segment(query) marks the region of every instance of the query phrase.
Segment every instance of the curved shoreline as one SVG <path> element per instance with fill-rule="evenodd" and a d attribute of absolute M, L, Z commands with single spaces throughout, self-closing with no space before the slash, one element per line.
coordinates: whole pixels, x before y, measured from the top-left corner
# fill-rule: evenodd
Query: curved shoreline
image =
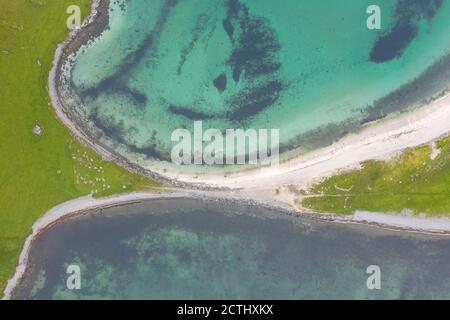
<path fill-rule="evenodd" d="M 84 131 L 77 122 L 72 120 L 68 112 L 64 107 L 61 101 L 57 83 L 64 61 L 72 52 L 77 50 L 81 46 L 85 44 L 83 41 L 77 42 L 73 47 L 72 44 L 77 39 L 79 35 L 84 33 L 84 29 L 92 26 L 94 35 L 90 33 L 84 34 L 84 41 L 88 42 L 92 36 L 97 36 L 99 31 L 92 25 L 96 22 L 96 18 L 99 14 L 100 7 L 104 12 L 109 6 L 109 0 L 92 0 L 91 13 L 79 28 L 70 32 L 68 38 L 63 42 L 58 44 L 53 61 L 53 64 L 48 77 L 48 90 L 52 106 L 56 113 L 57 117 L 75 138 L 87 147 L 92 149 L 105 160 L 114 162 L 123 167 L 129 171 L 149 177 L 149 178 L 173 185 L 180 185 L 179 183 L 159 174 L 145 170 L 137 165 L 130 162 L 112 150 L 96 141 L 93 141 Z M 106 28 L 105 23 L 107 22 L 104 18 L 100 29 Z M 70 45 L 69 52 L 65 51 Z M 107 13 L 102 12 L 103 15 Z"/>
<path fill-rule="evenodd" d="M 279 211 L 280 215 L 285 215 L 295 218 L 304 218 L 319 222 L 360 225 L 387 230 L 438 236 L 450 236 L 450 219 L 444 218 L 415 218 L 373 213 L 366 213 L 358 212 L 351 216 L 344 216 L 310 213 L 301 213 L 292 208 L 285 207 L 282 203 L 256 201 L 241 194 L 232 193 L 225 191 L 221 191 L 206 193 L 196 190 L 175 192 L 138 192 L 98 199 L 87 196 L 65 202 L 52 208 L 34 223 L 31 234 L 27 237 L 19 258 L 19 261 L 14 274 L 8 281 L 2 300 L 10 300 L 13 291 L 24 275 L 28 266 L 28 262 L 33 243 L 40 234 L 57 223 L 62 223 L 69 218 L 73 218 L 89 214 L 102 214 L 101 210 L 106 208 L 123 206 L 151 201 L 164 199 L 169 200 L 185 199 L 237 201 L 252 205 L 262 206 Z"/>
<path fill-rule="evenodd" d="M 32 244 L 35 238 L 42 232 L 56 223 L 64 221 L 64 219 L 85 214 L 91 211 L 97 210 L 113 206 L 120 206 L 135 203 L 143 200 L 156 199 L 173 198 L 171 199 L 182 198 L 187 193 L 179 193 L 175 194 L 167 193 L 155 193 L 151 194 L 147 193 L 132 193 L 118 196 L 100 199 L 95 199 L 90 196 L 87 196 L 72 200 L 56 206 L 49 210 L 32 225 L 32 233 L 27 237 L 23 248 L 19 257 L 19 261 L 13 277 L 9 279 L 6 287 L 3 293 L 3 300 L 9 300 L 14 289 L 25 273 Z"/>

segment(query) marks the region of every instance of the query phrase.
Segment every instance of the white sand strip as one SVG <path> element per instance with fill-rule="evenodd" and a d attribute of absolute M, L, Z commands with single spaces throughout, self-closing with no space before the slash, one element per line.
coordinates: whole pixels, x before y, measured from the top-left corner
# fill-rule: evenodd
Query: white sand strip
<path fill-rule="evenodd" d="M 285 184 L 294 184 L 305 187 L 318 180 L 346 169 L 357 168 L 361 162 L 373 159 L 387 159 L 397 154 L 404 149 L 427 144 L 450 133 L 450 94 L 414 111 L 407 113 L 369 125 L 359 133 L 349 135 L 332 145 L 309 153 L 303 156 L 281 164 L 277 167 L 264 168 L 228 176 L 201 176 L 195 177 L 184 175 L 173 175 L 167 174 L 170 178 L 177 179 L 187 182 L 205 183 L 216 186 L 246 188 L 250 189 L 271 188 Z"/>
<path fill-rule="evenodd" d="M 414 230 L 426 232 L 438 232 L 446 233 L 450 232 L 450 219 L 446 217 L 421 217 L 405 215 L 399 215 L 362 211 L 358 211 L 348 220 L 354 222 L 371 223 L 375 223 L 403 229 Z"/>

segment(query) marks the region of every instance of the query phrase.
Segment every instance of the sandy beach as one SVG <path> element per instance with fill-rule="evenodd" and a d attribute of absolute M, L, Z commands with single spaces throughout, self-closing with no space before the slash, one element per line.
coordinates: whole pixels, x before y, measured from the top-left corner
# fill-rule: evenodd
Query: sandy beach
<path fill-rule="evenodd" d="M 321 179 L 341 171 L 359 167 L 359 163 L 372 159 L 389 159 L 405 149 L 429 144 L 450 133 L 450 95 L 446 95 L 428 105 L 411 112 L 370 124 L 356 134 L 350 134 L 334 144 L 281 164 L 277 167 L 270 167 L 227 176 L 200 176 L 174 175 L 166 174 L 170 178 L 192 183 L 204 183 L 212 186 L 251 189 L 265 189 L 287 184 L 295 184 L 301 187 L 306 187 Z"/>

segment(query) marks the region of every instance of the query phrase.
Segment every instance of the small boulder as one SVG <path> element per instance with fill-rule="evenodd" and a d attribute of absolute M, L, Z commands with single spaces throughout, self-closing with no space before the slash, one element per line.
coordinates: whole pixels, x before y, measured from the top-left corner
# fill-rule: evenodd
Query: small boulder
<path fill-rule="evenodd" d="M 36 124 L 33 129 L 33 133 L 37 135 L 37 136 L 41 136 L 43 133 L 43 129 L 37 124 Z"/>

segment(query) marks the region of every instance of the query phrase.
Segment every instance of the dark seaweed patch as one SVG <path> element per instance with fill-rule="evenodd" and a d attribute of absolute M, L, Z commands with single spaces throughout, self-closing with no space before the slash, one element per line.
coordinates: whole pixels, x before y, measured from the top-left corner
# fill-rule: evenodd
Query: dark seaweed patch
<path fill-rule="evenodd" d="M 426 70 L 422 75 L 422 76 L 410 82 L 384 97 L 383 97 L 376 101 L 367 110 L 368 114 L 362 123 L 365 123 L 383 118 L 388 114 L 392 112 L 396 112 L 405 110 L 412 106 L 429 103 L 429 102 L 443 94 L 448 90 L 448 80 L 450 77 L 450 55 L 448 55 L 441 59 Z"/>
<path fill-rule="evenodd" d="M 421 19 L 431 20 L 442 5 L 442 0 L 399 0 L 396 7 L 393 27 L 389 30 L 381 35 L 376 41 L 370 53 L 370 61 L 377 63 L 383 63 L 401 57 L 405 51 L 418 34 L 419 28 L 419 24 Z"/>
<path fill-rule="evenodd" d="M 233 50 L 228 61 L 232 71 L 232 77 L 235 82 L 239 82 L 243 73 L 247 89 L 230 99 L 228 103 L 232 109 L 228 112 L 226 116 L 229 120 L 236 121 L 242 121 L 252 117 L 275 103 L 285 88 L 285 85 L 279 78 L 278 72 L 281 66 L 277 59 L 277 54 L 281 48 L 275 31 L 271 28 L 268 20 L 264 18 L 251 16 L 248 7 L 235 0 L 230 0 L 225 2 L 227 9 L 227 16 L 224 22 L 224 26 L 233 44 Z M 237 26 L 239 33 L 234 28 L 230 30 L 230 26 Z M 233 34 L 238 34 L 234 40 Z"/>
<path fill-rule="evenodd" d="M 223 27 L 227 34 L 231 41 L 233 39 L 234 29 L 234 28 L 230 21 L 228 20 L 224 20 L 223 23 Z"/>
<path fill-rule="evenodd" d="M 142 154 L 150 158 L 156 159 L 164 161 L 171 161 L 171 159 L 168 155 L 164 155 L 160 152 L 158 150 L 156 146 L 157 145 L 150 145 L 143 147 L 139 147 L 135 145 L 131 144 L 126 144 L 127 148 L 132 152 Z"/>
<path fill-rule="evenodd" d="M 116 87 L 115 89 L 120 92 L 132 98 L 136 104 L 143 106 L 144 106 L 148 103 L 147 102 L 148 99 L 146 95 L 136 90 L 131 89 L 127 87 Z"/>
<path fill-rule="evenodd" d="M 123 126 L 123 122 L 116 123 L 113 119 L 109 118 L 110 119 L 101 118 L 96 110 L 90 114 L 88 118 L 96 127 L 102 131 L 102 133 L 116 141 L 125 144 L 126 142 L 123 137 L 125 133 L 124 127 Z"/>
<path fill-rule="evenodd" d="M 279 97 L 280 93 L 283 89 L 283 85 L 279 80 L 275 80 L 252 89 L 248 92 L 245 92 L 234 98 L 230 101 L 230 105 L 235 105 L 239 106 L 238 108 L 228 112 L 227 114 L 227 118 L 232 121 L 241 121 L 254 116 L 263 110 L 273 105 Z"/>
<path fill-rule="evenodd" d="M 223 72 L 222 74 L 215 79 L 214 79 L 213 83 L 215 87 L 216 87 L 218 91 L 222 93 L 226 88 L 227 84 L 227 78 L 225 74 Z"/>
<path fill-rule="evenodd" d="M 229 62 L 234 70 L 236 70 L 236 74 L 240 74 L 242 70 L 245 71 L 246 78 L 249 79 L 263 75 L 269 75 L 280 69 L 280 64 L 275 61 L 274 55 L 281 48 L 275 37 L 273 31 L 267 28 L 265 20 L 260 18 L 254 18 L 249 20 L 245 19 L 242 23 L 244 26 L 244 32 L 240 35 L 239 43 L 231 55 Z"/>
<path fill-rule="evenodd" d="M 177 69 L 177 73 L 181 75 L 183 65 L 185 64 L 187 57 L 187 55 L 191 52 L 195 45 L 198 41 L 203 32 L 205 32 L 207 23 L 209 19 L 207 15 L 203 14 L 197 19 L 197 21 L 196 26 L 193 31 L 192 34 L 192 38 L 188 45 L 184 48 L 181 50 L 180 57 L 180 62 Z"/>
<path fill-rule="evenodd" d="M 95 98 L 103 91 L 117 87 L 126 87 L 126 79 L 133 69 L 148 52 L 149 50 L 156 51 L 158 40 L 172 8 L 177 4 L 177 0 L 167 0 L 162 10 L 154 29 L 149 33 L 136 50 L 128 54 L 120 64 L 116 71 L 110 76 L 105 78 L 96 85 L 92 87 L 83 90 L 80 95 L 83 99 L 89 96 Z"/>
<path fill-rule="evenodd" d="M 235 81 L 238 81 L 242 71 L 245 71 L 246 79 L 250 79 L 264 75 L 271 75 L 279 69 L 280 65 L 276 60 L 276 54 L 280 49 L 280 45 L 274 30 L 269 27 L 269 22 L 264 18 L 250 16 L 249 12 L 247 7 L 234 0 L 227 2 L 228 8 L 227 10 L 228 14 L 226 21 L 231 24 L 231 20 L 236 20 L 240 30 L 240 35 L 233 43 L 234 49 L 228 62 L 233 70 L 233 77 Z"/>
<path fill-rule="evenodd" d="M 389 61 L 400 57 L 412 41 L 416 36 L 419 28 L 415 25 L 408 23 L 397 23 L 391 31 L 379 40 L 373 49 L 370 54 L 370 61 L 378 63 Z"/>
<path fill-rule="evenodd" d="M 156 132 L 154 132 L 148 146 L 143 147 L 139 147 L 135 145 L 130 143 L 124 139 L 125 133 L 126 133 L 124 128 L 123 121 L 117 123 L 112 119 L 108 119 L 102 118 L 98 116 L 97 112 L 92 112 L 88 119 L 106 136 L 114 141 L 127 147 L 130 151 L 135 153 L 139 153 L 151 158 L 163 160 L 170 161 L 170 157 L 160 152 L 156 147 Z M 130 130 L 134 130 L 131 127 Z"/>
<path fill-rule="evenodd" d="M 95 99 L 98 97 L 98 94 L 108 92 L 121 94 L 123 96 L 127 98 L 131 101 L 133 105 L 138 106 L 142 109 L 146 106 L 148 99 L 146 95 L 136 90 L 130 89 L 129 87 L 114 83 L 105 83 L 103 88 L 97 88 L 97 90 L 85 90 L 81 96 L 82 101 L 85 101 L 86 98 L 90 98 Z"/>
<path fill-rule="evenodd" d="M 188 108 L 171 105 L 168 109 L 169 109 L 170 112 L 174 114 L 183 116 L 191 120 L 205 120 L 213 118 L 213 115 L 205 114 L 207 113 L 198 112 Z"/>

